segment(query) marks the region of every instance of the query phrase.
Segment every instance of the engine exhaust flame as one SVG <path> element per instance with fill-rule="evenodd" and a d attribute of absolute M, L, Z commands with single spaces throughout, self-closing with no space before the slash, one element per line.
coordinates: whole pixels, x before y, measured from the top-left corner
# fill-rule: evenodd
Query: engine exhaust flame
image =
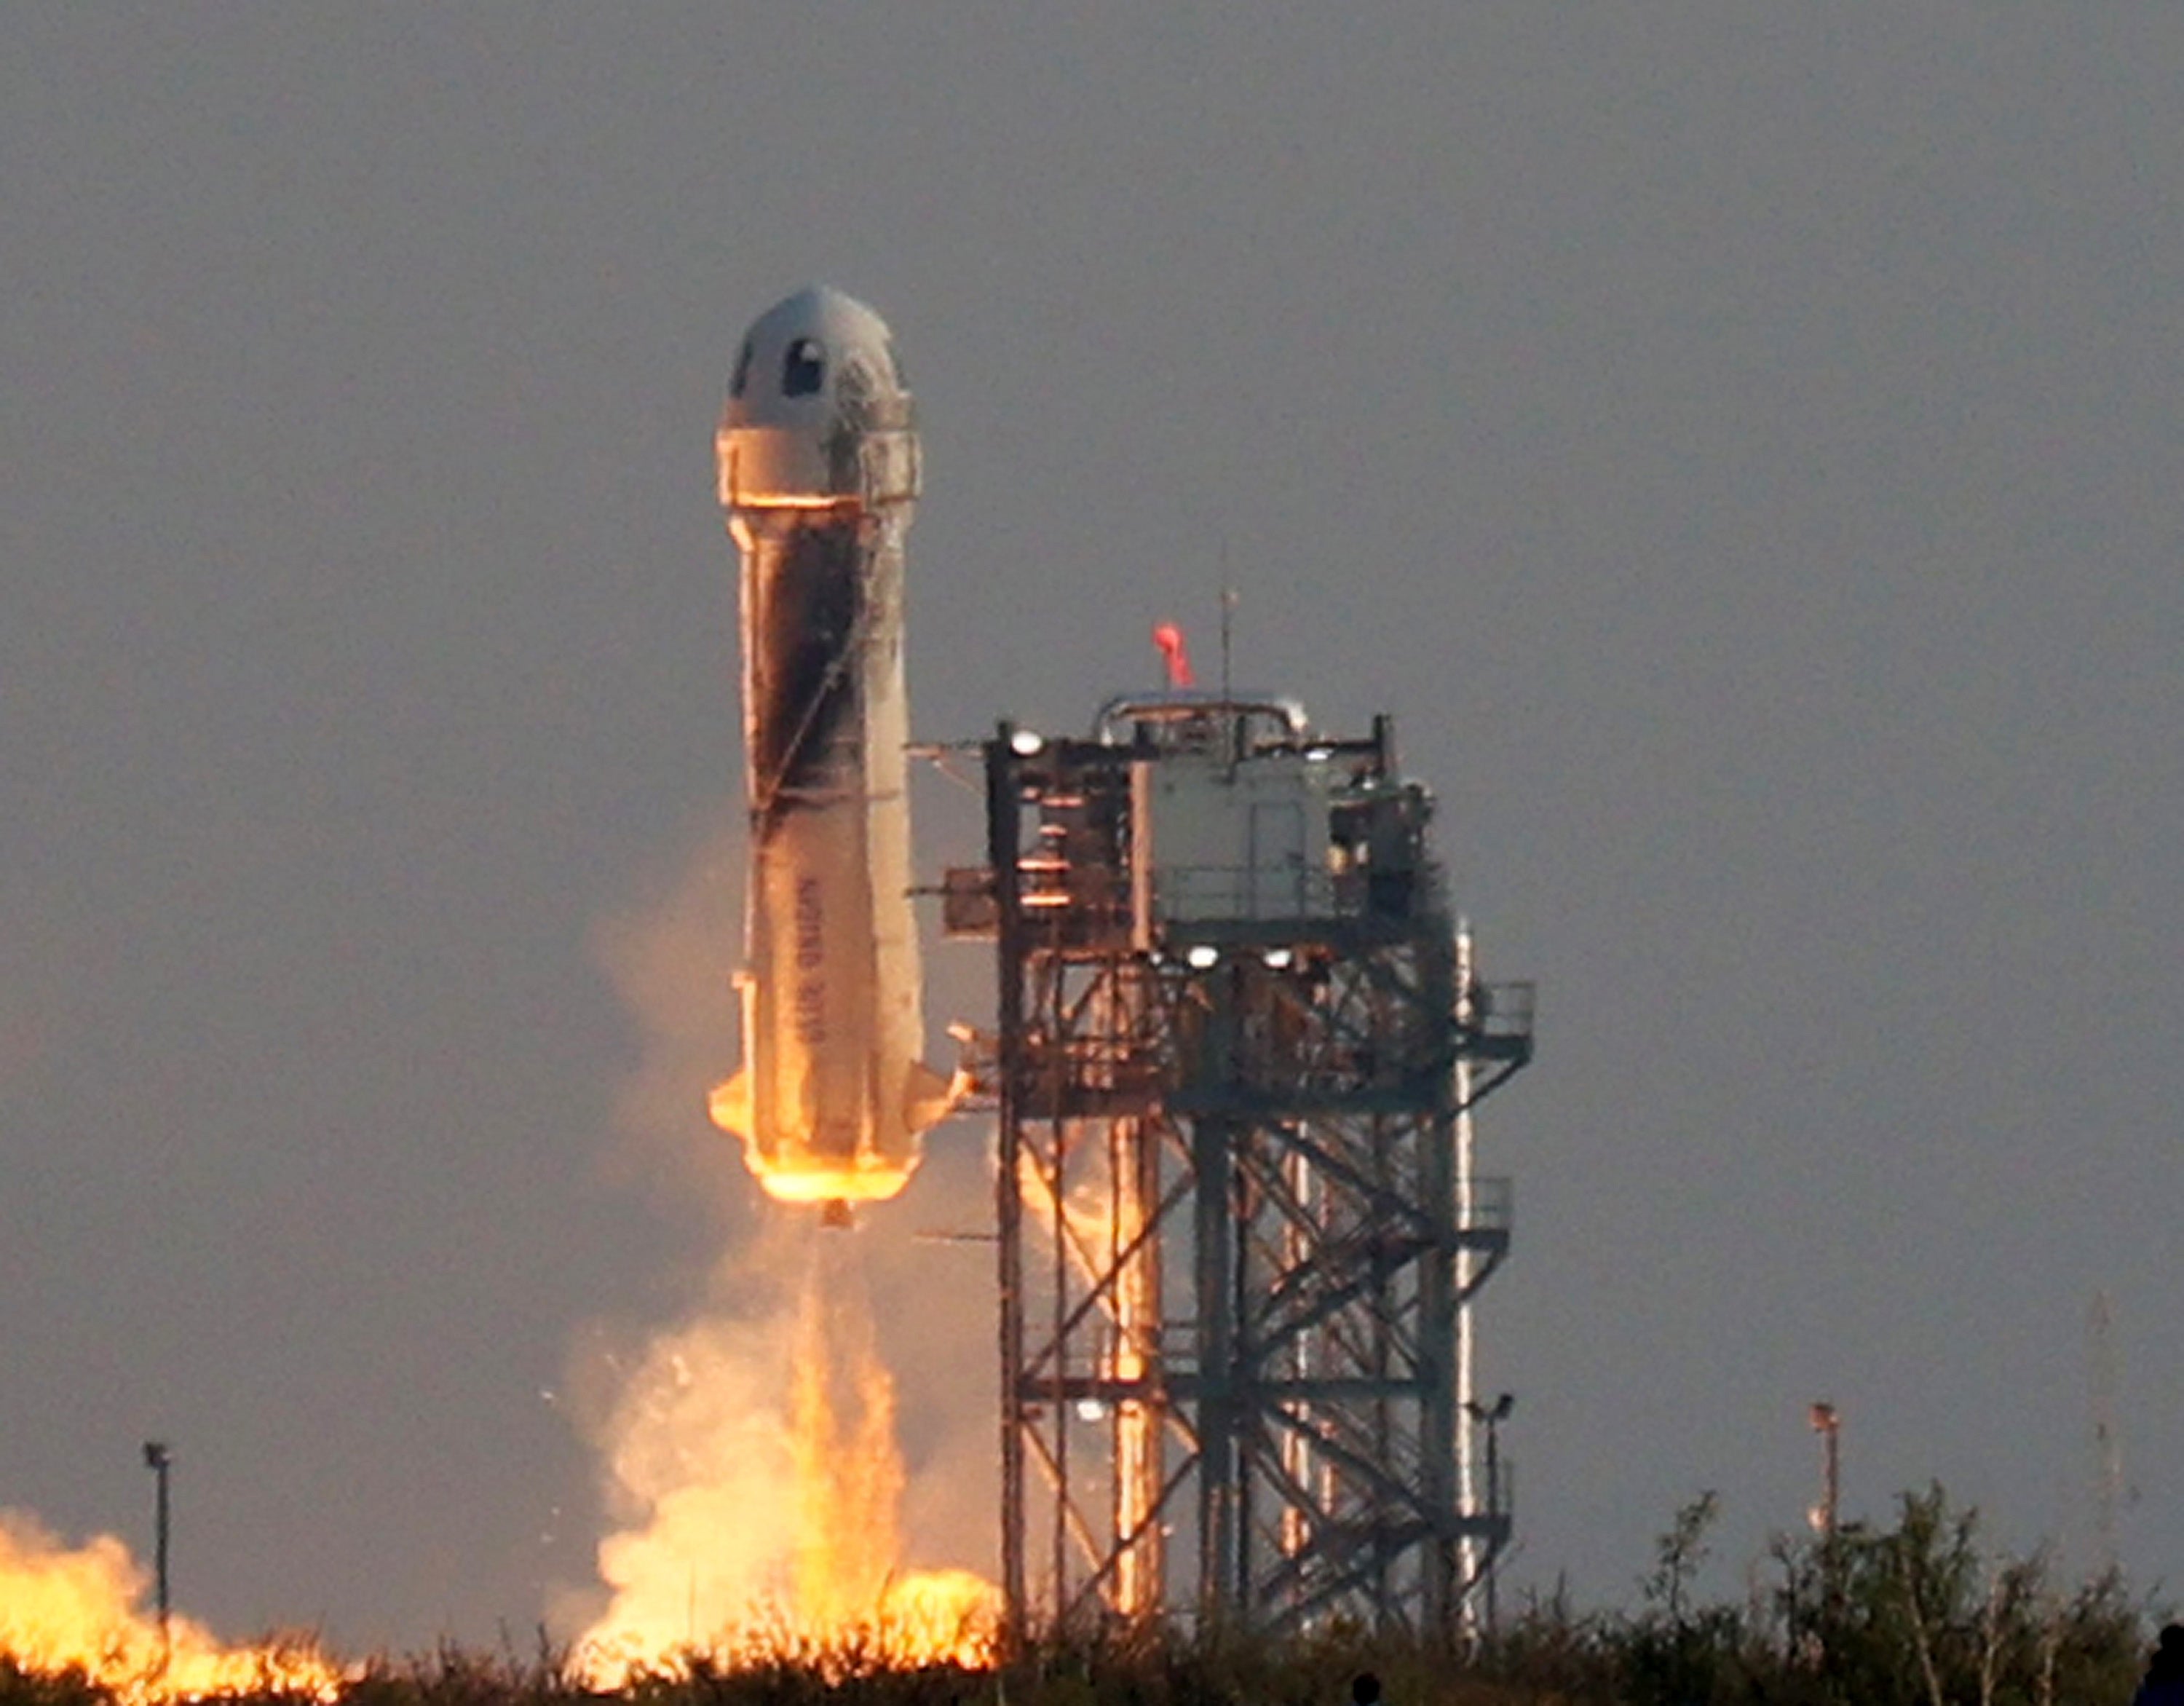
<path fill-rule="evenodd" d="M 900 1512 L 906 1475 L 895 1436 L 895 1383 L 879 1355 L 874 1320 L 852 1243 L 800 1219 L 801 1274 L 788 1306 L 757 1324 L 714 1314 L 659 1337 L 625 1389 L 608 1427 L 610 1478 L 634 1522 L 600 1546 L 599 1572 L 613 1592 L 609 1608 L 577 1643 L 578 1667 L 597 1686 L 613 1686 L 649 1670 L 675 1670 L 696 1654 L 729 1664 L 790 1654 L 841 1664 L 849 1656 L 904 1663 L 986 1663 L 994 1645 L 997 1597 L 984 1580 L 966 1570 L 905 1570 Z"/>
<path fill-rule="evenodd" d="M 170 1617 L 164 1638 L 158 1620 L 143 1608 L 148 1575 L 118 1538 L 100 1535 L 71 1549 L 26 1514 L 0 1510 L 0 1652 L 26 1671 L 54 1674 L 74 1670 L 128 1702 L 158 1702 L 223 1693 L 280 1692 L 331 1701 L 339 1693 L 341 1677 L 306 1642 L 276 1642 L 253 1647 L 225 1647 L 204 1626 L 181 1616 Z"/>
<path fill-rule="evenodd" d="M 918 1548 L 905 1522 L 906 1469 L 898 1441 L 896 1394 L 868 1288 L 867 1264 L 881 1259 L 878 1227 L 827 1229 L 809 1208 L 766 1207 L 757 1231 L 738 1229 L 712 1275 L 708 1302 L 680 1322 L 650 1331 L 626 1356 L 588 1358 L 571 1374 L 600 1463 L 612 1529 L 597 1549 L 598 1591 L 555 1606 L 554 1625 L 575 1636 L 574 1662 L 599 1686 L 684 1668 L 694 1655 L 728 1664 L 789 1655 L 978 1660 L 990 1650 L 999 1597 L 970 1571 L 907 1569 Z M 639 1025 L 644 1062 L 621 1095 L 620 1124 L 644 1143 L 647 1173 L 660 1154 L 688 1151 L 690 1109 L 716 1076 L 720 1040 L 731 1028 L 720 967 L 735 957 L 744 910 L 727 873 L 743 867 L 744 830 L 726 824 L 652 905 L 609 922 L 599 938 L 602 959 Z M 742 1115 L 748 1100 L 734 1096 L 727 1112 Z"/>

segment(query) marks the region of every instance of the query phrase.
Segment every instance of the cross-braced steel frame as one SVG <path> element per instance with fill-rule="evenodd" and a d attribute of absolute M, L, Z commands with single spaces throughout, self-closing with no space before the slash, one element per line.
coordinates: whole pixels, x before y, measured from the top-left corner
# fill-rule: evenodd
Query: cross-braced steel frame
<path fill-rule="evenodd" d="M 1460 1117 L 1529 1058 L 1529 987 L 1469 985 L 1436 872 L 1424 857 L 1424 794 L 1390 777 L 1385 725 L 1369 740 L 1326 748 L 1372 778 L 1363 806 L 1418 827 L 1408 870 L 1384 835 L 1376 867 L 1289 916 L 1149 925 L 1130 864 L 1131 767 L 1159 761 L 1158 750 L 1094 741 L 1016 742 L 1006 725 L 986 747 L 992 925 L 999 943 L 999 1233 L 1004 1590 L 1014 1626 L 1177 1614 L 1278 1630 L 1339 1614 L 1424 1633 L 1457 1633 L 1465 1597 L 1507 1542 L 1510 1519 L 1498 1485 L 1481 1501 L 1459 1448 L 1467 1434 L 1458 1365 L 1466 1306 L 1508 1248 L 1507 1182 L 1469 1177 Z"/>

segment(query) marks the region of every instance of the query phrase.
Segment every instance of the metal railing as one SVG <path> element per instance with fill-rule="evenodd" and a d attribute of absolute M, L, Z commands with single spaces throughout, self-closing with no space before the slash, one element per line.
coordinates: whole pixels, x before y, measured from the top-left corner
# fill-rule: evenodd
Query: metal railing
<path fill-rule="evenodd" d="M 1507 1176 L 1474 1176 L 1469 1181 L 1468 1189 L 1460 1193 L 1458 1224 L 1461 1230 L 1507 1230 L 1513 1223 L 1513 1180 Z"/>

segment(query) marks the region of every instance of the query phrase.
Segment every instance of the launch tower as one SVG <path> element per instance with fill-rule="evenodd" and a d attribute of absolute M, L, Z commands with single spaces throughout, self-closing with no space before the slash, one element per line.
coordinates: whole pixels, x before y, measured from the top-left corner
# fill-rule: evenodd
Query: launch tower
<path fill-rule="evenodd" d="M 1531 986 L 1480 983 L 1428 843 L 1429 794 L 1399 774 L 1388 718 L 1362 739 L 1322 739 L 1290 700 L 1174 689 L 1109 704 L 1089 739 L 1046 739 L 1004 723 L 984 745 L 989 865 L 948 876 L 950 933 L 997 941 L 1000 1012 L 989 1084 L 998 1104 L 1003 1583 L 1012 1625 L 1173 1614 L 1284 1630 L 1340 1614 L 1423 1633 L 1455 1633 L 1511 1530 L 1506 1471 L 1474 1475 L 1473 1428 L 1501 1419 L 1470 1391 L 1469 1305 L 1509 1247 L 1510 1186 L 1473 1172 L 1469 1113 L 1531 1056 Z"/>

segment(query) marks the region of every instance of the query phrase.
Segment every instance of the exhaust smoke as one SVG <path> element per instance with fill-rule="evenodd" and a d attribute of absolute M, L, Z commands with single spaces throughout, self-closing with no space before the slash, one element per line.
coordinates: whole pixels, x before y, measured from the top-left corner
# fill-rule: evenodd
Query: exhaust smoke
<path fill-rule="evenodd" d="M 782 1203 L 752 1189 L 740 1168 L 708 1172 L 692 1118 L 717 1059 L 725 982 L 737 935 L 740 831 L 725 825 L 698 848 L 671 888 L 598 933 L 598 954 L 638 1023 L 644 1049 L 619 1101 L 619 1120 L 650 1174 L 705 1178 L 733 1207 L 715 1234 L 722 1242 L 698 1303 L 681 1319 L 644 1333 L 627 1352 L 583 1357 L 571 1386 L 594 1394 L 585 1431 L 598 1451 L 610 1531 L 598 1547 L 599 1590 L 555 1608 L 554 1626 L 577 1633 L 575 1660 L 588 1681 L 609 1687 L 642 1672 L 680 1670 L 694 1654 L 726 1664 L 830 1653 L 977 1663 L 990 1650 L 999 1608 L 996 1590 L 971 1570 L 911 1569 L 911 1559 L 970 1540 L 922 1530 L 959 1527 L 978 1453 L 960 1451 L 924 1473 L 924 1524 L 912 1522 L 911 1475 L 900 1443 L 897 1380 L 883 1347 L 929 1362 L 949 1352 L 928 1331 L 889 1324 L 882 1309 L 904 1283 L 894 1268 L 906 1206 L 873 1211 L 849 1232 L 828 1229 L 808 1206 Z M 950 1441 L 992 1424 L 982 1396 L 976 1408 L 939 1419 Z"/>
<path fill-rule="evenodd" d="M 756 1319 L 738 1319 L 725 1302 L 656 1337 L 627 1380 L 604 1431 L 611 1497 L 627 1525 L 600 1544 L 599 1571 L 611 1601 L 577 1644 L 580 1669 L 603 1686 L 702 1655 L 722 1663 L 852 1652 L 910 1663 L 983 1661 L 992 1647 L 997 1606 L 993 1587 L 970 1571 L 907 1569 L 901 1508 L 907 1476 L 896 1433 L 896 1383 L 883 1360 L 858 1240 L 833 1235 L 802 1214 L 778 1216 L 755 1252 L 726 1260 L 716 1277 L 721 1297 L 771 1289 L 770 1306 Z M 794 1274 L 786 1288 L 762 1276 Z"/>

